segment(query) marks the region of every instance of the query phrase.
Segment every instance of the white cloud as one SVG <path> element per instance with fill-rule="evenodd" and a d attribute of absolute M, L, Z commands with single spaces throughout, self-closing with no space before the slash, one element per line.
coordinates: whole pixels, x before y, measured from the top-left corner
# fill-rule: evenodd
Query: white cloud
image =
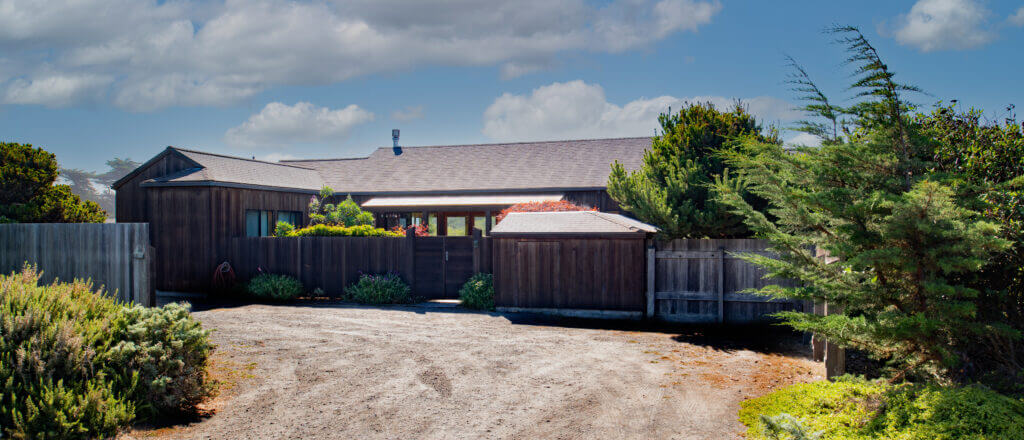
<path fill-rule="evenodd" d="M 920 0 L 912 6 L 909 13 L 900 17 L 898 27 L 895 31 L 895 39 L 902 44 L 915 47 L 924 52 L 943 50 L 963 50 L 982 46 L 995 38 L 995 34 L 989 30 L 987 21 L 990 13 L 985 7 L 975 0 Z"/>
<path fill-rule="evenodd" d="M 423 105 L 418 106 L 407 106 L 403 109 L 394 111 L 390 114 L 392 119 L 402 122 L 406 122 L 423 118 Z"/>
<path fill-rule="evenodd" d="M 1009 23 L 1016 26 L 1024 26 L 1024 6 L 1022 6 L 1012 15 L 1008 19 Z"/>
<path fill-rule="evenodd" d="M 736 99 L 716 96 L 699 96 L 684 98 L 669 96 L 636 99 L 621 106 L 608 102 L 602 86 L 577 80 L 563 83 L 555 83 L 534 89 L 529 95 L 504 94 L 498 97 L 486 110 L 483 117 L 483 134 L 493 139 L 504 141 L 638 136 L 653 135 L 659 127 L 657 116 L 671 108 L 678 110 L 687 102 L 710 102 L 719 108 L 727 109 L 735 105 Z M 801 115 L 789 103 L 774 97 L 763 96 L 740 100 L 751 112 L 765 122 L 780 122 L 791 121 Z"/>
<path fill-rule="evenodd" d="M 54 74 L 56 75 L 46 75 L 29 79 L 16 79 L 10 82 L 4 95 L 4 101 L 13 104 L 34 104 L 52 107 L 63 107 L 75 102 L 81 102 L 95 100 L 102 96 L 104 88 L 113 80 L 108 76 L 88 74 L 72 75 Z"/>
<path fill-rule="evenodd" d="M 0 91 L 44 75 L 70 77 L 93 75 L 113 78 L 106 95 L 114 105 L 140 112 L 170 106 L 229 105 L 277 85 L 326 85 L 362 75 L 436 65 L 457 66 L 501 66 L 502 77 L 513 77 L 549 67 L 564 53 L 578 51 L 611 53 L 641 48 L 679 32 L 694 32 L 711 21 L 722 8 L 717 0 L 613 0 L 609 2 L 588 2 L 584 0 L 525 0 L 514 2 L 482 2 L 475 0 L 406 0 L 386 2 L 375 0 L 226 0 L 222 2 L 135 0 L 0 0 L 0 43 L 6 65 L 28 66 L 14 78 L 0 76 Z M 60 105 L 73 105 L 77 98 Z"/>
<path fill-rule="evenodd" d="M 799 146 L 816 147 L 821 145 L 822 138 L 809 133 L 804 133 L 802 132 L 788 139 L 783 142 L 787 145 L 794 146 Z"/>
<path fill-rule="evenodd" d="M 298 158 L 290 154 L 278 152 L 275 152 L 256 156 L 256 159 L 269 162 L 278 162 L 284 160 L 293 160 Z"/>
<path fill-rule="evenodd" d="M 238 126 L 231 128 L 225 133 L 224 140 L 228 145 L 239 148 L 284 147 L 299 143 L 343 140 L 353 127 L 373 120 L 374 114 L 353 104 L 342 109 L 334 110 L 323 107 L 319 107 L 307 102 L 299 102 L 292 106 L 277 102 L 273 102 L 266 105 L 260 113 L 252 115 L 247 121 Z"/>

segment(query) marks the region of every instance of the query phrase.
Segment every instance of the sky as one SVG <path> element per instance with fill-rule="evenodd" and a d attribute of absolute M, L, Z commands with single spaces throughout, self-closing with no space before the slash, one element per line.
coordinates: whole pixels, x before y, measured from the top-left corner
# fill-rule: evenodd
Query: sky
<path fill-rule="evenodd" d="M 845 53 L 822 30 L 834 24 L 859 26 L 900 80 L 927 92 L 909 98 L 926 109 L 940 101 L 959 100 L 959 106 L 981 108 L 992 121 L 1009 116 L 1007 105 L 1024 103 L 1024 1 L 947 0 L 890 1 L 568 0 L 481 1 L 477 0 L 331 0 L 309 1 L 269 0 L 184 1 L 119 0 L 0 0 L 0 140 L 38 145 L 54 153 L 63 167 L 103 172 L 107 160 L 116 157 L 145 161 L 168 145 L 267 160 L 364 156 L 376 148 L 391 145 L 391 128 L 402 129 L 401 144 L 411 146 L 655 135 L 658 114 L 687 102 L 710 101 L 724 107 L 739 99 L 764 122 L 785 129 L 801 116 L 787 84 L 787 55 L 797 60 L 834 101 L 849 102 L 850 67 L 843 65 Z M 795 132 L 783 131 L 783 137 L 793 143 L 814 143 Z"/>

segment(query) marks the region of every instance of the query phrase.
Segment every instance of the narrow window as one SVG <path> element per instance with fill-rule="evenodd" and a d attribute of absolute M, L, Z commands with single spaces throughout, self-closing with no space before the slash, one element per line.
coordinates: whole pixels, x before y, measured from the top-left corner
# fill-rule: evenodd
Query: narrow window
<path fill-rule="evenodd" d="M 295 227 L 300 227 L 301 217 L 301 212 L 295 211 L 277 211 L 277 222 L 286 222 L 290 224 Z M 275 221 L 274 227 L 276 227 L 276 223 Z"/>
<path fill-rule="evenodd" d="M 261 237 L 271 235 L 273 229 L 271 224 L 272 212 L 267 210 L 246 210 L 245 216 L 246 226 L 246 237 Z"/>

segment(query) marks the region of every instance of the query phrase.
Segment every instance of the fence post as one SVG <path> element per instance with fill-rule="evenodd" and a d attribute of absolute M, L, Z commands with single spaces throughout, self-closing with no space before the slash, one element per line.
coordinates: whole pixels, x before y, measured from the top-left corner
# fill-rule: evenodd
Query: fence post
<path fill-rule="evenodd" d="M 724 279 L 725 281 L 724 272 L 725 247 L 719 247 L 718 276 L 718 284 L 717 288 L 718 304 L 718 310 L 717 323 L 724 323 Z"/>
<path fill-rule="evenodd" d="M 845 349 L 831 341 L 825 340 L 824 357 L 826 372 L 826 378 L 830 380 L 845 373 Z M 826 316 L 828 315 L 842 313 L 842 309 L 826 302 L 824 306 Z"/>
<path fill-rule="evenodd" d="M 415 284 L 415 252 L 416 248 L 415 243 L 416 236 L 415 235 L 416 228 L 414 227 L 406 229 L 406 242 L 404 247 L 407 249 L 406 274 L 406 278 L 409 286 L 414 288 Z"/>
<path fill-rule="evenodd" d="M 481 256 L 482 250 L 481 246 L 482 230 L 474 228 L 472 232 L 473 267 L 473 273 L 478 274 L 482 272 L 481 267 L 482 260 Z"/>
<path fill-rule="evenodd" d="M 654 244 L 649 242 L 646 251 L 646 257 L 647 263 L 646 267 L 647 271 L 646 276 L 647 285 L 646 292 L 646 318 L 654 318 L 655 312 L 655 288 L 656 252 Z"/>
<path fill-rule="evenodd" d="M 816 362 L 823 362 L 825 358 L 825 339 L 819 335 L 815 334 L 812 334 L 811 342 L 812 352 L 812 359 Z M 815 302 L 813 305 L 813 311 L 814 315 L 825 316 L 825 310 L 824 303 Z"/>

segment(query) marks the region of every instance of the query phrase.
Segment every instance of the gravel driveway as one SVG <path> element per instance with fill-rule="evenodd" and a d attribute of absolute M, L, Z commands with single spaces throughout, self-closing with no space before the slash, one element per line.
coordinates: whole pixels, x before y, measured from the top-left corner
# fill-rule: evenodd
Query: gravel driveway
<path fill-rule="evenodd" d="M 590 326 L 619 326 L 618 330 L 588 328 L 577 322 L 545 320 L 527 315 L 500 315 L 421 307 L 293 306 L 252 305 L 195 312 L 218 345 L 214 371 L 225 383 L 224 392 L 210 404 L 213 415 L 194 423 L 159 429 L 136 429 L 122 438 L 312 439 L 379 438 L 412 439 L 512 438 L 598 438 L 736 438 L 743 427 L 735 420 L 739 402 L 785 384 L 822 379 L 823 367 L 806 359 L 797 344 L 771 344 L 762 328 L 749 330 L 761 340 L 747 341 L 745 335 L 715 336 L 712 329 L 686 328 L 674 331 L 640 330 L 633 324 L 590 322 Z M 771 354 L 779 349 L 790 354 Z"/>

